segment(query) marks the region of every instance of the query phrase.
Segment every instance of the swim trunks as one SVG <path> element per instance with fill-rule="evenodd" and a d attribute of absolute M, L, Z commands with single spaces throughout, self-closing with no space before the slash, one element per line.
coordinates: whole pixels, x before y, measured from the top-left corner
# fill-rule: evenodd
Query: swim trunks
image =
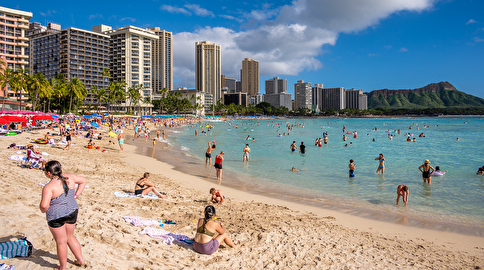
<path fill-rule="evenodd" d="M 203 243 L 194 242 L 193 245 L 193 249 L 199 253 L 202 254 L 210 255 L 217 251 L 219 244 L 218 240 L 214 239 L 212 239 L 212 240 L 206 243 L 201 244 Z"/>
<path fill-rule="evenodd" d="M 48 221 L 48 226 L 52 228 L 57 228 L 61 227 L 65 224 L 75 224 L 77 220 L 78 213 L 78 209 L 75 210 L 75 211 L 68 215 L 64 217 L 59 218 L 51 221 Z"/>
<path fill-rule="evenodd" d="M 214 167 L 218 169 L 222 169 L 222 164 L 215 163 L 214 166 Z"/>
<path fill-rule="evenodd" d="M 354 177 L 355 175 L 354 174 L 354 170 L 349 170 L 349 177 Z"/>
<path fill-rule="evenodd" d="M 243 156 L 244 157 L 249 157 L 249 154 L 248 153 L 244 153 Z"/>
<path fill-rule="evenodd" d="M 211 158 L 211 153 L 206 153 L 206 157 L 209 158 Z"/>
<path fill-rule="evenodd" d="M 121 146 L 124 142 L 124 139 L 119 139 L 118 141 Z"/>

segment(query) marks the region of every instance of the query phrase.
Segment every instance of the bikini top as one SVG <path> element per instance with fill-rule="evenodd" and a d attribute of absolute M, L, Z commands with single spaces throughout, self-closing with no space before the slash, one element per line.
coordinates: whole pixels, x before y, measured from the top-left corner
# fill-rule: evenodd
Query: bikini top
<path fill-rule="evenodd" d="M 212 237 L 216 234 L 214 232 L 210 232 L 206 227 L 207 220 L 204 219 L 204 223 L 203 221 L 202 227 L 201 225 L 197 230 L 197 234 L 198 233 L 204 234 L 210 237 Z"/>
<path fill-rule="evenodd" d="M 144 188 L 145 186 L 146 185 L 141 185 L 138 183 L 136 183 L 137 186 L 141 188 Z"/>

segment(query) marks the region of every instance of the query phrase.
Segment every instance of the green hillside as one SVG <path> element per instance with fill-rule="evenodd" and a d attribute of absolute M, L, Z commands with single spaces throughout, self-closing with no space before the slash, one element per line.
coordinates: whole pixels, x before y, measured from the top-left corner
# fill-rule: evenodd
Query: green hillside
<path fill-rule="evenodd" d="M 368 98 L 368 108 L 373 109 L 381 108 L 384 109 L 402 109 L 400 108 L 411 109 L 438 108 L 467 108 L 484 107 L 484 99 L 459 91 L 451 84 L 447 82 L 441 82 L 439 83 L 433 83 L 421 88 L 409 90 L 390 90 L 386 89 L 373 91 L 367 94 Z"/>

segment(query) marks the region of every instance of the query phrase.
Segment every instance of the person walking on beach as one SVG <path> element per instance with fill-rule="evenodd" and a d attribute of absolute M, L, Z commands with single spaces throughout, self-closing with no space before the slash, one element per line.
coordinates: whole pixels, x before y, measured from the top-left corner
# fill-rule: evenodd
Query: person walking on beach
<path fill-rule="evenodd" d="M 403 203 L 404 201 L 405 206 L 407 206 L 409 193 L 409 190 L 407 186 L 403 184 L 402 184 L 397 187 L 397 194 L 396 205 L 400 204 L 399 203 L 400 195 L 402 198 Z"/>
<path fill-rule="evenodd" d="M 123 130 L 119 130 L 119 132 L 118 137 L 117 137 L 120 148 L 123 152 L 124 149 L 123 146 L 124 142 L 125 134 L 124 136 Z"/>
<path fill-rule="evenodd" d="M 300 147 L 299 145 L 300 153 L 305 154 L 306 150 L 306 145 L 305 147 L 304 142 L 301 142 L 301 143 Z"/>
<path fill-rule="evenodd" d="M 71 133 L 69 129 L 66 129 L 65 134 L 67 144 L 64 148 L 65 151 L 67 148 L 68 152 L 70 149 L 72 138 Z"/>
<path fill-rule="evenodd" d="M 349 176 L 350 178 L 354 178 L 355 174 L 354 176 L 354 172 L 356 165 L 355 167 L 354 161 L 353 159 L 349 159 L 351 160 L 348 162 L 350 162 L 348 166 L 349 166 Z"/>
<path fill-rule="evenodd" d="M 379 161 L 379 165 L 376 171 L 377 175 L 381 170 L 383 176 L 385 169 L 384 163 L 385 159 L 386 158 L 384 158 L 382 153 L 381 153 L 378 155 L 380 156 L 374 159 Z"/>
<path fill-rule="evenodd" d="M 68 247 L 74 255 L 76 259 L 73 263 L 79 266 L 84 266 L 86 263 L 82 255 L 81 246 L 74 234 L 78 213 L 78 205 L 76 200 L 81 194 L 86 185 L 86 178 L 71 174 L 63 174 L 61 164 L 57 161 L 53 160 L 46 163 L 44 173 L 44 175 L 51 180 L 43 187 L 41 201 L 39 207 L 42 213 L 46 213 L 46 217 L 49 229 L 53 236 L 57 247 L 57 254 L 60 265 L 57 269 L 63 270 L 67 268 Z"/>
<path fill-rule="evenodd" d="M 209 142 L 208 143 L 208 147 L 206 153 L 206 166 L 208 161 L 208 165 L 212 166 L 211 165 L 211 153 L 216 146 L 215 145 L 215 141 L 211 141 Z"/>
<path fill-rule="evenodd" d="M 147 178 L 149 178 L 150 174 L 149 172 L 145 172 L 142 178 L 141 178 L 136 182 L 135 189 L 135 195 L 139 195 L 143 196 L 151 192 L 155 193 L 158 197 L 163 198 L 169 198 L 165 195 L 162 195 L 157 189 L 155 185 L 147 181 Z"/>
<path fill-rule="evenodd" d="M 222 150 L 219 155 L 216 156 L 215 161 L 214 167 L 216 168 L 216 174 L 218 183 L 221 183 L 222 179 L 222 166 L 224 153 Z"/>
<path fill-rule="evenodd" d="M 422 173 L 422 177 L 425 184 L 427 182 L 430 186 L 431 184 L 431 175 L 435 170 L 430 164 L 429 166 L 430 162 L 427 158 L 422 165 L 418 168 Z"/>
<path fill-rule="evenodd" d="M 296 145 L 296 141 L 293 141 L 293 142 L 290 146 L 291 151 L 293 152 L 297 151 L 295 150 L 298 149 L 298 147 Z"/>
<path fill-rule="evenodd" d="M 200 218 L 197 225 L 197 229 L 193 244 L 193 249 L 199 253 L 202 254 L 210 255 L 217 251 L 221 243 L 224 243 L 233 248 L 237 248 L 240 244 L 240 240 L 235 245 L 230 237 L 225 231 L 224 225 L 223 223 L 219 223 L 213 220 L 216 212 L 214 206 L 208 205 L 210 206 L 206 206 L 204 213 L 204 218 Z M 218 236 L 215 236 L 217 232 Z"/>
<path fill-rule="evenodd" d="M 251 151 L 250 147 L 249 149 L 249 144 L 246 144 L 245 148 L 243 150 L 243 161 L 249 161 L 249 154 Z"/>

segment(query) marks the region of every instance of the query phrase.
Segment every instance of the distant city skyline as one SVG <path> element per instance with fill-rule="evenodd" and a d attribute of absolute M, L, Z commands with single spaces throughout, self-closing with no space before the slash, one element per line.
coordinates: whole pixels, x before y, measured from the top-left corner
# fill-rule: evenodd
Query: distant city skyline
<path fill-rule="evenodd" d="M 0 3 L 0 6 L 32 12 L 31 22 L 39 22 L 45 25 L 49 22 L 62 24 L 62 29 L 73 27 L 89 30 L 95 25 L 106 24 L 115 28 L 130 25 L 145 28 L 157 27 L 173 33 L 173 88 L 180 87 L 194 88 L 195 84 L 195 42 L 205 40 L 221 45 L 222 74 L 239 80 L 241 66 L 243 58 L 251 58 L 260 62 L 260 73 L 259 84 L 264 85 L 265 80 L 275 77 L 287 78 L 288 92 L 294 94 L 292 85 L 300 80 L 330 87 L 339 87 L 361 89 L 365 92 L 386 88 L 391 89 L 411 89 L 442 81 L 449 81 L 460 91 L 484 98 L 482 73 L 484 69 L 484 1 L 390 0 L 356 1 L 348 0 L 336 1 L 314 0 L 278 1 L 259 3 L 244 2 L 235 3 L 216 0 L 208 2 L 151 1 L 142 4 L 129 1 L 101 2 L 86 1 L 81 4 L 55 0 L 47 2 L 26 0 L 19 3 Z"/>

